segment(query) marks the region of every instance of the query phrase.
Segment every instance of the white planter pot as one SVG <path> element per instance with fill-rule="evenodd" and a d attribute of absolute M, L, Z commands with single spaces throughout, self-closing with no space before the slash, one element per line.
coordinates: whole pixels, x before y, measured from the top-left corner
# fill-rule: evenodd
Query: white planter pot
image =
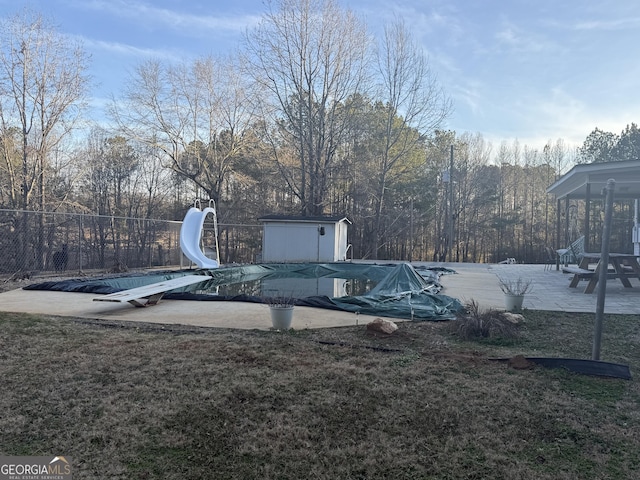
<path fill-rule="evenodd" d="M 290 306 L 270 306 L 270 310 L 272 323 L 273 328 L 279 330 L 287 330 L 291 328 L 293 316 L 293 312 L 294 306 L 292 305 Z"/>
<path fill-rule="evenodd" d="M 513 294 L 505 293 L 505 307 L 507 311 L 517 311 L 521 310 L 523 305 L 524 295 L 517 295 Z"/>

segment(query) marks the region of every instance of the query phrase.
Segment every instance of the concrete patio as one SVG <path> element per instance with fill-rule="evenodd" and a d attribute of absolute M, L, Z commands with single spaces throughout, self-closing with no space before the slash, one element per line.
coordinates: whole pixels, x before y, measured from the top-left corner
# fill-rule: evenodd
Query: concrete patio
<path fill-rule="evenodd" d="M 442 282 L 445 287 L 444 293 L 457 297 L 462 301 L 474 299 L 483 307 L 504 308 L 503 296 L 499 286 L 498 278 L 513 279 L 521 278 L 531 280 L 532 291 L 526 295 L 523 306 L 526 309 L 576 312 L 588 312 L 595 313 L 597 302 L 597 291 L 591 294 L 583 293 L 587 282 L 581 282 L 577 288 L 568 288 L 572 276 L 558 271 L 553 266 L 550 270 L 543 265 L 521 264 L 472 264 L 453 263 L 444 265 L 458 271 L 457 275 L 443 277 Z M 631 279 L 633 288 L 624 288 L 620 280 L 608 280 L 606 288 L 605 313 L 616 314 L 640 314 L 640 279 Z"/>
<path fill-rule="evenodd" d="M 240 302 L 205 302 L 174 300 L 163 300 L 156 306 L 145 308 L 135 308 L 128 304 L 93 302 L 96 294 L 22 290 L 18 289 L 0 294 L 0 311 L 63 316 L 120 321 L 186 325 L 208 327 L 251 329 L 270 329 L 269 309 L 266 305 Z M 443 266 L 456 270 L 456 274 L 445 275 L 440 278 L 444 288 L 441 293 L 457 298 L 464 303 L 474 299 L 482 308 L 504 309 L 503 294 L 499 286 L 499 278 L 514 279 L 519 277 L 531 280 L 532 291 L 525 296 L 524 309 L 581 312 L 596 312 L 597 294 L 585 294 L 583 283 L 576 288 L 569 288 L 570 276 L 559 271 L 546 269 L 544 265 L 443 263 L 416 262 L 415 265 Z M 293 327 L 297 329 L 363 325 L 371 321 L 374 317 L 345 312 L 305 307 L 296 307 Z M 640 280 L 632 279 L 633 288 L 624 288 L 619 280 L 608 280 L 606 289 L 605 314 L 640 314 Z"/>

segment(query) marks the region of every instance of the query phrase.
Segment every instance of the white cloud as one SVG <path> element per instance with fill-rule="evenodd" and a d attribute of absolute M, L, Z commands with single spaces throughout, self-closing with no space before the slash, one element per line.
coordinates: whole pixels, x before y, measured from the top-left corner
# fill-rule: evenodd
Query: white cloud
<path fill-rule="evenodd" d="M 611 20 L 598 20 L 581 22 L 574 24 L 572 28 L 576 30 L 621 30 L 632 29 L 640 27 L 640 17 L 633 17 L 629 18 L 623 18 Z"/>
<path fill-rule="evenodd" d="M 259 15 L 248 14 L 235 16 L 231 15 L 207 15 L 187 13 L 166 8 L 159 8 L 147 2 L 126 0 L 91 0 L 76 3 L 78 7 L 104 12 L 128 20 L 138 25 L 152 26 L 156 30 L 164 28 L 169 28 L 175 31 L 180 31 L 187 35 L 196 35 L 205 31 L 217 30 L 241 32 L 247 28 L 258 23 L 260 19 Z"/>
<path fill-rule="evenodd" d="M 116 54 L 129 57 L 138 58 L 161 58 L 173 61 L 178 61 L 184 58 L 184 54 L 175 50 L 144 48 L 118 42 L 112 42 L 92 39 L 84 37 L 79 37 L 85 47 L 93 51 L 99 51 Z"/>
<path fill-rule="evenodd" d="M 629 105 L 627 109 L 612 104 L 609 109 L 592 105 L 587 101 L 572 94 L 560 86 L 554 86 L 547 91 L 535 94 L 519 101 L 515 109 L 521 122 L 516 128 L 524 132 L 529 142 L 538 137 L 538 142 L 545 139 L 562 137 L 568 145 L 574 147 L 581 146 L 588 135 L 596 128 L 615 133 L 620 133 L 626 125 L 634 121 L 634 117 L 640 105 Z"/>
<path fill-rule="evenodd" d="M 503 27 L 495 33 L 494 38 L 499 46 L 505 47 L 509 50 L 515 51 L 519 53 L 527 53 L 542 52 L 548 50 L 553 49 L 553 45 L 543 38 L 529 33 L 509 22 L 504 22 Z"/>
<path fill-rule="evenodd" d="M 470 80 L 462 84 L 456 85 L 452 96 L 459 102 L 463 103 L 467 106 L 474 116 L 482 115 L 483 111 L 483 105 L 484 99 L 481 93 L 481 86 L 480 82 Z"/>

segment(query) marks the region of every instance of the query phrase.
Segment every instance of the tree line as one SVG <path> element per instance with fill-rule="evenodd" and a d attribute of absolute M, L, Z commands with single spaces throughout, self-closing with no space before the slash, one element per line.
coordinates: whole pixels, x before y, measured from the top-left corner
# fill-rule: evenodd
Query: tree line
<path fill-rule="evenodd" d="M 409 29 L 398 18 L 386 26 L 380 38 L 372 37 L 360 19 L 331 0 L 283 0 L 268 3 L 259 25 L 248 31 L 237 54 L 173 63 L 155 59 L 139 63 L 108 109 L 110 125 L 90 125 L 87 103 L 91 82 L 87 74 L 89 58 L 80 45 L 60 34 L 42 15 L 26 10 L 2 21 L 0 66 L 0 208 L 18 211 L 79 212 L 110 216 L 180 220 L 195 198 L 214 199 L 218 207 L 220 223 L 228 242 L 251 243 L 250 234 L 232 234 L 232 225 L 254 225 L 261 214 L 278 213 L 309 216 L 344 215 L 351 219 L 350 239 L 354 258 L 482 262 L 493 262 L 512 257 L 528 262 L 544 261 L 547 249 L 565 241 L 555 237 L 556 204 L 544 190 L 574 163 L 639 158 L 640 135 L 634 123 L 619 135 L 595 129 L 578 150 L 569 149 L 561 139 L 550 141 L 540 150 L 512 141 L 494 147 L 479 134 L 454 132 L 442 128 L 453 106 Z M 22 240 L 22 248 L 42 249 L 50 241 L 16 212 L 6 228 Z"/>

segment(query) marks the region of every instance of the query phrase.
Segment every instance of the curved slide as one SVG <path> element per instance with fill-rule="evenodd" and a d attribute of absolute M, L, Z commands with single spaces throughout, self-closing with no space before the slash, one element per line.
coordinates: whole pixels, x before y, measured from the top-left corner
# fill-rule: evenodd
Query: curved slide
<path fill-rule="evenodd" d="M 184 218 L 180 233 L 180 246 L 183 253 L 188 259 L 200 268 L 218 268 L 219 264 L 217 261 L 206 257 L 200 247 L 200 240 L 205 219 L 208 213 L 212 213 L 215 217 L 215 210 L 210 207 L 201 210 L 196 207 L 191 207 L 187 212 Z"/>

